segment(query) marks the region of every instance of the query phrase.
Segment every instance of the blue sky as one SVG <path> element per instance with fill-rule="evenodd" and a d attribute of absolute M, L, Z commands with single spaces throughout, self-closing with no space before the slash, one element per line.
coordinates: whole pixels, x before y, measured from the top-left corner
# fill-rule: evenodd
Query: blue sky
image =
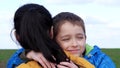
<path fill-rule="evenodd" d="M 120 45 L 120 18 L 120 1 L 118 0 L 70 0 L 69 2 L 66 0 L 1 0 L 0 3 L 0 37 L 0 49 L 17 49 L 21 47 L 18 45 L 16 45 L 16 43 L 12 41 L 10 36 L 10 32 L 13 26 L 13 20 L 14 12 L 15 12 L 17 8 L 26 3 L 36 3 L 44 5 L 51 13 L 52 15 L 53 16 L 61 12 L 66 12 L 66 11 L 75 13 L 76 14 L 83 18 L 85 22 L 87 35 L 87 43 L 91 44 L 92 46 L 97 45 L 101 48 L 120 48 L 119 43 Z M 15 37 L 13 36 L 12 36 L 13 38 Z"/>

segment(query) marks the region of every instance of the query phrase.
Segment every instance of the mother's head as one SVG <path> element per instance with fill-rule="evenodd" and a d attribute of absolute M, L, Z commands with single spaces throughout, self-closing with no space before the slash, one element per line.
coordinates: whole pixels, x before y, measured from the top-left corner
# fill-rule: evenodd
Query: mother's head
<path fill-rule="evenodd" d="M 20 44 L 24 49 L 27 49 L 34 50 L 34 51 L 43 53 L 44 57 L 50 61 L 52 62 L 56 62 L 59 63 L 61 61 L 65 61 L 67 57 L 66 56 L 65 54 L 59 46 L 59 45 L 51 40 L 49 36 L 49 33 L 48 33 L 52 25 L 52 18 L 50 13 L 49 12 L 44 6 L 36 4 L 26 4 L 17 9 L 16 13 L 15 11 L 14 20 L 14 24 L 15 34 L 16 38 Z M 55 58 L 58 60 L 53 59 Z"/>

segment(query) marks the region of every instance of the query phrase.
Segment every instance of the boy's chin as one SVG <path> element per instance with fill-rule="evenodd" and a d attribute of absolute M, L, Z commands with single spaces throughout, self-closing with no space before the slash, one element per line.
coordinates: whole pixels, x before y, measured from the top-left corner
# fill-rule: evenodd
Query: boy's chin
<path fill-rule="evenodd" d="M 75 56 L 81 57 L 83 55 L 77 54 L 72 54 Z"/>

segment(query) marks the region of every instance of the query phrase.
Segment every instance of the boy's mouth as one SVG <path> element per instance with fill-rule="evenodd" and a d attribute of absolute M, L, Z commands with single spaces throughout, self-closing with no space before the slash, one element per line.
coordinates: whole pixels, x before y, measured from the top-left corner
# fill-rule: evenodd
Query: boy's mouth
<path fill-rule="evenodd" d="M 80 49 L 75 49 L 73 50 L 66 50 L 69 52 L 73 54 L 78 54 L 80 51 Z"/>

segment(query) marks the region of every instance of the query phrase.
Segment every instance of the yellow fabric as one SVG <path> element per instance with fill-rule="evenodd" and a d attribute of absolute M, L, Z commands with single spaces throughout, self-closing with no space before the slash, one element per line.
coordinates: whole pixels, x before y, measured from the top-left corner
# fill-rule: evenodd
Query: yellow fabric
<path fill-rule="evenodd" d="M 65 52 L 66 54 L 70 59 L 72 61 L 78 65 L 79 65 L 80 68 L 95 68 L 94 65 L 93 65 L 83 58 L 81 57 L 74 56 L 67 52 Z M 28 63 L 24 63 L 20 64 L 17 68 L 42 68 L 37 62 L 33 61 L 29 61 Z"/>
<path fill-rule="evenodd" d="M 78 65 L 79 65 L 80 68 L 95 68 L 94 65 L 93 65 L 85 59 L 81 57 L 75 56 L 74 56 L 71 54 L 65 51 L 66 54 L 70 59 L 72 61 Z"/>
<path fill-rule="evenodd" d="M 30 62 L 20 64 L 18 67 L 15 68 L 43 68 L 35 61 L 28 61 Z"/>

